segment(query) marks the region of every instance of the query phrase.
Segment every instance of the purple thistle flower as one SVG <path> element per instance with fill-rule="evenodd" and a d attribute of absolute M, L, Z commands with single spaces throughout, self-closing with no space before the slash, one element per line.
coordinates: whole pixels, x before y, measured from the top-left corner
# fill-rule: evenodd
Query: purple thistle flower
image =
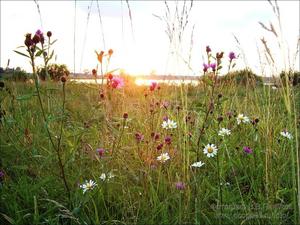
<path fill-rule="evenodd" d="M 0 171 L 0 179 L 4 177 L 5 173 L 1 170 Z"/>
<path fill-rule="evenodd" d="M 233 59 L 236 59 L 236 56 L 234 52 L 230 52 L 229 54 L 229 58 L 231 62 Z"/>
<path fill-rule="evenodd" d="M 216 63 L 213 63 L 209 65 L 212 70 L 215 71 L 216 69 Z"/>
<path fill-rule="evenodd" d="M 171 144 L 172 140 L 170 136 L 167 136 L 165 139 L 165 143 L 169 145 Z"/>
<path fill-rule="evenodd" d="M 209 70 L 209 65 L 208 65 L 204 63 L 203 66 L 203 72 L 207 72 L 208 68 Z"/>
<path fill-rule="evenodd" d="M 206 46 L 206 51 L 207 53 L 211 52 L 211 48 L 208 46 Z"/>
<path fill-rule="evenodd" d="M 162 143 L 158 145 L 157 148 L 158 151 L 162 149 L 163 147 L 163 143 Z"/>
<path fill-rule="evenodd" d="M 253 150 L 248 146 L 244 146 L 246 147 L 243 147 L 244 152 L 247 154 L 252 154 L 253 152 Z"/>
<path fill-rule="evenodd" d="M 144 135 L 141 134 L 141 133 L 137 133 L 136 132 L 135 137 L 138 142 L 140 142 L 144 139 Z"/>
<path fill-rule="evenodd" d="M 176 189 L 179 190 L 184 190 L 185 188 L 185 183 L 181 182 L 176 182 L 175 185 Z"/>
<path fill-rule="evenodd" d="M 105 152 L 106 151 L 102 148 L 97 149 L 96 151 L 101 159 L 102 156 L 103 158 L 103 156 Z"/>

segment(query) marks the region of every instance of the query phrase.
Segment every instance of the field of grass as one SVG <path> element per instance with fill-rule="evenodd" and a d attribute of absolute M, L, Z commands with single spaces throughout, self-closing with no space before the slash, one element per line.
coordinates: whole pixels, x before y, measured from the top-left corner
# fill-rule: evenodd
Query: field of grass
<path fill-rule="evenodd" d="M 38 94 L 34 84 L 4 81 L 0 91 L 1 116 L 0 133 L 0 168 L 1 172 L 0 185 L 0 224 L 299 224 L 299 190 L 297 186 L 299 171 L 298 137 L 300 100 L 299 87 L 283 87 L 275 89 L 267 86 L 239 85 L 232 84 L 220 85 L 182 86 L 160 85 L 151 90 L 147 87 L 124 83 L 124 87 L 119 89 L 106 88 L 99 94 L 99 85 L 55 82 L 42 82 Z M 215 145 L 218 151 L 210 157 L 206 152 L 209 143 Z M 162 125 L 167 123 L 168 119 L 175 122 L 177 126 L 170 123 L 166 130 Z M 232 133 L 218 133 L 222 128 L 228 128 Z M 199 167 L 191 165 L 200 161 L 205 164 Z M 91 180 L 91 186 L 82 186 Z"/>

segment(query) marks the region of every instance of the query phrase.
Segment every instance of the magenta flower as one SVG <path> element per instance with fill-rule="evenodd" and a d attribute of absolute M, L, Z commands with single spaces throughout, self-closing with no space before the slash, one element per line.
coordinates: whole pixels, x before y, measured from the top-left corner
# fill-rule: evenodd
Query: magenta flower
<path fill-rule="evenodd" d="M 204 73 L 207 72 L 208 68 L 209 70 L 209 65 L 208 65 L 204 63 L 203 66 L 203 71 Z"/>
<path fill-rule="evenodd" d="M 229 54 L 229 58 L 231 62 L 233 59 L 236 59 L 236 56 L 234 52 L 230 52 Z"/>
<path fill-rule="evenodd" d="M 208 46 L 206 46 L 206 51 L 207 53 L 211 52 L 211 48 Z"/>
<path fill-rule="evenodd" d="M 214 71 L 216 70 L 216 63 L 213 63 L 208 66 Z"/>
<path fill-rule="evenodd" d="M 44 36 L 41 30 L 39 29 L 38 29 L 35 34 L 35 35 L 39 36 L 40 40 L 41 43 L 44 44 Z"/>
<path fill-rule="evenodd" d="M 124 82 L 123 78 L 119 77 L 113 77 L 111 81 L 112 83 L 111 82 L 112 87 L 116 89 L 121 88 L 124 86 Z"/>
<path fill-rule="evenodd" d="M 135 137 L 137 141 L 138 142 L 140 142 L 144 139 L 144 135 L 140 134 L 142 133 L 137 133 L 136 132 Z"/>
<path fill-rule="evenodd" d="M 176 182 L 175 185 L 176 189 L 179 190 L 184 190 L 185 188 L 185 183 L 181 182 Z"/>
<path fill-rule="evenodd" d="M 1 180 L 4 176 L 5 174 L 1 169 L 0 171 L 0 178 Z"/>
<path fill-rule="evenodd" d="M 169 145 L 171 144 L 172 140 L 170 136 L 167 136 L 165 139 L 165 143 Z"/>
<path fill-rule="evenodd" d="M 154 91 L 156 88 L 158 84 L 156 83 L 158 82 L 152 82 L 150 86 L 150 91 Z"/>
<path fill-rule="evenodd" d="M 103 158 L 103 156 L 105 152 L 106 151 L 102 148 L 97 149 L 96 151 L 101 159 L 102 156 Z"/>
<path fill-rule="evenodd" d="M 162 143 L 158 145 L 157 148 L 158 151 L 162 149 L 163 147 L 163 143 Z"/>
<path fill-rule="evenodd" d="M 246 147 L 243 147 L 244 152 L 247 154 L 252 154 L 253 152 L 253 150 L 248 146 L 244 146 Z"/>

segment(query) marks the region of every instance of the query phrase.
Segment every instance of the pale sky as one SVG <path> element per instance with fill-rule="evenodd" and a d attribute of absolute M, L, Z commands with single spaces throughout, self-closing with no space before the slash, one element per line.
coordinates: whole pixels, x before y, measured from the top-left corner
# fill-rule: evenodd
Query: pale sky
<path fill-rule="evenodd" d="M 265 37 L 275 59 L 278 71 L 284 68 L 283 64 L 284 60 L 290 58 L 291 63 L 295 62 L 295 69 L 299 71 L 299 52 L 295 61 L 294 59 L 299 33 L 299 1 L 279 1 L 284 39 L 286 47 L 284 52 L 280 52 L 275 38 L 258 24 L 260 20 L 268 26 L 270 21 L 278 31 L 278 23 L 270 5 L 267 1 L 194 1 L 189 17 L 189 21 L 183 35 L 182 43 L 176 47 L 179 53 L 177 57 L 169 53 L 174 50 L 174 44 L 172 48 L 165 32 L 166 23 L 152 15 L 164 16 L 165 12 L 165 6 L 163 1 L 129 1 L 132 18 L 132 28 L 126 1 L 98 1 L 102 19 L 103 32 L 100 25 L 96 0 L 93 1 L 76 1 L 76 17 L 75 68 L 76 72 L 90 71 L 97 66 L 96 51 L 111 49 L 115 50 L 108 70 L 122 68 L 130 74 L 149 74 L 152 70 L 159 74 L 171 74 L 200 75 L 202 71 L 203 58 L 205 54 L 205 46 L 209 45 L 213 52 L 224 51 L 226 59 L 230 50 L 242 54 L 232 34 L 237 36 L 241 44 L 242 51 L 246 54 L 246 61 L 241 56 L 237 61 L 237 68 L 244 68 L 246 63 L 254 72 L 261 74 L 261 66 L 264 62 L 260 63 L 258 52 L 263 53 L 263 49 L 260 38 Z M 35 1 L 15 1 L 1 0 L 1 67 L 5 68 L 9 58 L 11 67 L 19 66 L 30 72 L 30 65 L 27 59 L 13 52 L 16 48 L 24 43 L 24 37 L 26 33 L 33 33 L 39 28 L 45 33 L 49 30 L 53 32 L 53 38 L 58 40 L 53 47 L 57 56 L 56 63 L 66 64 L 70 70 L 74 71 L 74 23 L 75 1 L 38 1 L 40 7 L 42 24 L 36 6 Z M 168 1 L 172 17 L 168 21 L 173 20 L 175 1 Z M 189 61 L 189 53 L 191 51 L 190 70 L 182 60 Z M 87 25 L 88 6 L 92 7 L 88 24 Z M 178 10 L 181 11 L 183 2 L 178 3 Z M 104 46 L 102 33 L 104 33 L 105 46 Z M 267 66 L 263 73 L 268 73 Z M 194 25 L 194 31 L 192 37 L 192 29 Z M 42 61 L 37 62 L 42 66 Z M 191 49 L 191 38 L 193 44 Z"/>

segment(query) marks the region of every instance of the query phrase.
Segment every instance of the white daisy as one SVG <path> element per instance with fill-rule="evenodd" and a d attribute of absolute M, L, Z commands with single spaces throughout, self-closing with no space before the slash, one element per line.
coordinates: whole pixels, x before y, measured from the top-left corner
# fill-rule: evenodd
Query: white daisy
<path fill-rule="evenodd" d="M 92 180 L 88 180 L 90 181 L 86 181 L 84 184 L 80 185 L 80 187 L 83 191 L 83 193 L 84 193 L 89 190 L 92 190 L 96 185 L 97 187 L 97 183 Z"/>
<path fill-rule="evenodd" d="M 108 181 L 112 178 L 116 177 L 115 176 L 112 172 L 107 173 L 109 174 L 102 173 L 99 178 L 103 181 L 107 180 Z"/>
<path fill-rule="evenodd" d="M 239 114 L 237 117 L 237 124 L 244 123 L 249 123 L 250 121 L 250 119 L 246 116 L 242 115 L 244 114 Z"/>
<path fill-rule="evenodd" d="M 199 168 L 203 166 L 205 163 L 204 163 L 200 161 L 198 162 L 193 162 L 195 163 L 191 164 L 191 167 Z"/>
<path fill-rule="evenodd" d="M 206 154 L 208 158 L 213 157 L 217 154 L 218 149 L 217 148 L 214 144 L 207 144 L 203 150 L 204 154 Z"/>
<path fill-rule="evenodd" d="M 106 174 L 104 173 L 102 173 L 99 178 L 104 181 L 106 180 Z"/>
<path fill-rule="evenodd" d="M 157 160 L 163 163 L 170 159 L 169 154 L 167 153 L 162 153 L 161 155 L 157 157 Z"/>
<path fill-rule="evenodd" d="M 229 136 L 231 133 L 232 132 L 228 129 L 226 128 L 221 128 L 219 132 L 218 131 L 218 135 L 224 137 L 225 136 Z"/>
<path fill-rule="evenodd" d="M 285 130 L 279 133 L 284 137 L 288 139 L 292 139 L 294 137 L 287 131 Z"/>
<path fill-rule="evenodd" d="M 176 122 L 169 119 L 167 121 L 163 121 L 162 126 L 162 128 L 167 129 L 173 129 L 177 128 L 177 123 Z"/>

